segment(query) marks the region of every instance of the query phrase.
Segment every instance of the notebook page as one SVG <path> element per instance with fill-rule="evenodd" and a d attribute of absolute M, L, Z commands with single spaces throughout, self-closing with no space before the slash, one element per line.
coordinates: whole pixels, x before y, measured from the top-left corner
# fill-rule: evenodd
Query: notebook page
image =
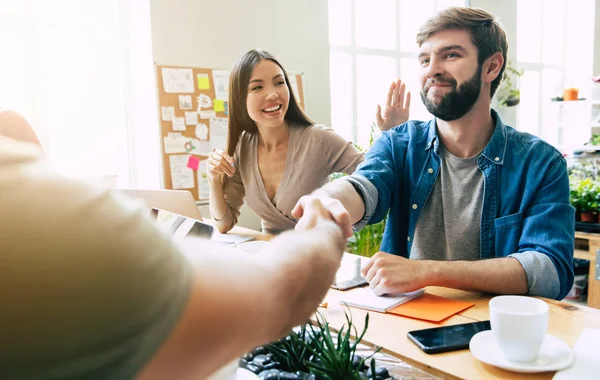
<path fill-rule="evenodd" d="M 425 290 L 421 289 L 412 292 L 379 296 L 376 296 L 370 288 L 359 288 L 344 295 L 340 302 L 342 304 L 349 306 L 380 312 L 385 312 L 397 306 L 407 302 L 424 294 Z"/>

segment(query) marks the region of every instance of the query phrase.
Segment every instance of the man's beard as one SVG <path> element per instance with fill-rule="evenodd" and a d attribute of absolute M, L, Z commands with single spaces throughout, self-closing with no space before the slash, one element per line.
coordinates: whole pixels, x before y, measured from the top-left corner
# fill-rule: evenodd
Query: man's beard
<path fill-rule="evenodd" d="M 469 80 L 457 87 L 457 81 L 451 78 L 434 78 L 435 82 L 438 82 L 452 85 L 453 90 L 443 96 L 438 105 L 427 97 L 427 93 L 431 87 L 431 83 L 426 83 L 425 87 L 420 91 L 421 98 L 428 111 L 436 117 L 445 121 L 452 121 L 460 118 L 470 111 L 478 99 L 480 94 L 481 86 L 481 74 L 482 68 L 479 64 L 477 71 Z"/>

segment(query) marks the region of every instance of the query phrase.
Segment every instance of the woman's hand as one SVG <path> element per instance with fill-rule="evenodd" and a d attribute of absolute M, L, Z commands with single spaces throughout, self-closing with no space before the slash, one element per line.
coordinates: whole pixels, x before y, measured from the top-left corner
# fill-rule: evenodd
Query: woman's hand
<path fill-rule="evenodd" d="M 411 96 L 410 92 L 408 90 L 405 97 L 405 84 L 399 79 L 392 83 L 389 90 L 385 107 L 382 116 L 381 106 L 377 105 L 376 119 L 378 128 L 382 131 L 385 131 L 404 123 L 409 119 L 409 112 Z"/>
<path fill-rule="evenodd" d="M 207 175 L 210 180 L 214 181 L 219 180 L 221 175 L 224 174 L 230 177 L 236 172 L 235 163 L 233 158 L 221 149 L 217 149 L 209 154 L 207 162 Z"/>

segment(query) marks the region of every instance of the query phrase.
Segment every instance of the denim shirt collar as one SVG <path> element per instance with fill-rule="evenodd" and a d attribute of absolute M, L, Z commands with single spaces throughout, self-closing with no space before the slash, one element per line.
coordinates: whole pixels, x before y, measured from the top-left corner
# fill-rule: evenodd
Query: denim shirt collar
<path fill-rule="evenodd" d="M 491 114 L 494 121 L 495 119 L 495 128 L 491 138 L 482 152 L 481 156 L 487 159 L 494 164 L 503 165 L 506 151 L 507 139 L 507 133 L 506 126 L 502 121 L 497 112 L 493 109 L 491 109 Z M 433 148 L 436 153 L 438 151 L 439 141 L 437 130 L 436 117 L 429 122 L 428 128 L 429 127 L 426 150 Z"/>

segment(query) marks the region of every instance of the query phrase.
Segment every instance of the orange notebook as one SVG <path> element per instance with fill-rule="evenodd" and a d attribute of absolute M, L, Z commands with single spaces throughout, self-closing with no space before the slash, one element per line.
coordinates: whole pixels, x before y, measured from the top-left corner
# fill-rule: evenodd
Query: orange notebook
<path fill-rule="evenodd" d="M 439 322 L 474 305 L 474 303 L 470 303 L 438 296 L 426 293 L 421 296 L 387 311 L 389 313 L 424 320 L 435 322 Z"/>

